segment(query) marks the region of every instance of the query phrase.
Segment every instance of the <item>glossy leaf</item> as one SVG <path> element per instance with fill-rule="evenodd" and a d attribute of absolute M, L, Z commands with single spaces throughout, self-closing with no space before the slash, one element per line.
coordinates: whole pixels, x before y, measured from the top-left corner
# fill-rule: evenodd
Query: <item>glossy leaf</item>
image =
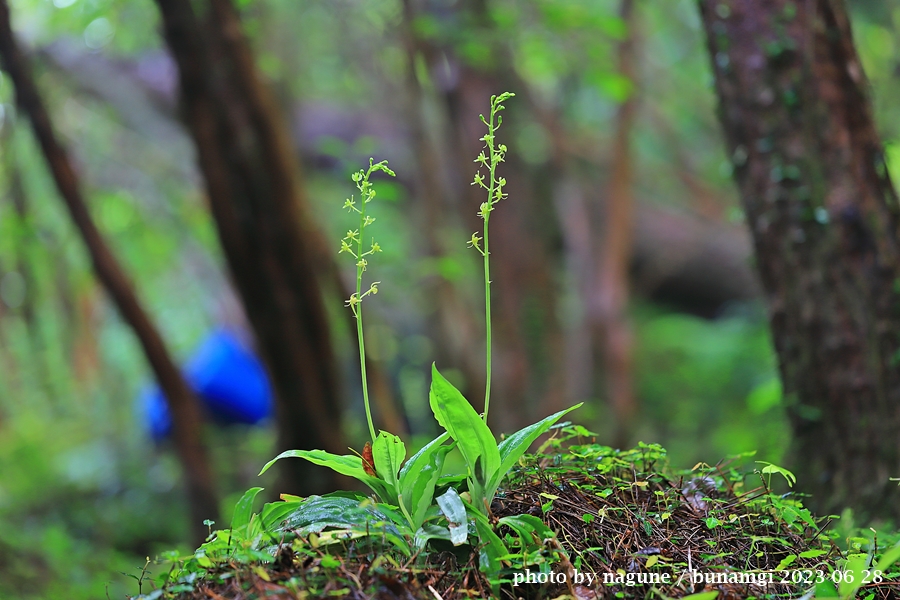
<path fill-rule="evenodd" d="M 481 511 L 486 499 L 485 489 L 489 481 L 495 479 L 500 468 L 500 454 L 495 440 L 491 431 L 474 409 L 458 390 L 440 374 L 433 364 L 431 387 L 429 397 L 432 410 L 438 422 L 456 442 L 468 466 L 470 482 L 470 491 L 474 502 Z"/>
<path fill-rule="evenodd" d="M 354 535 L 347 537 L 361 537 L 365 536 L 383 538 L 409 556 L 411 550 L 406 538 L 412 537 L 412 533 L 405 524 L 405 518 L 393 509 L 382 504 L 377 504 L 366 498 L 362 499 L 337 495 L 311 496 L 292 513 L 285 518 L 283 525 L 275 531 L 291 531 L 301 535 L 324 532 L 327 528 L 349 531 Z M 324 538 L 332 542 L 341 541 L 339 536 L 332 534 Z"/>
<path fill-rule="evenodd" d="M 510 553 L 504 543 L 494 531 L 486 519 L 475 518 L 475 522 L 476 530 L 479 536 L 481 547 L 479 553 L 479 563 L 481 570 L 491 578 L 499 573 L 503 566 L 502 562 Z"/>
<path fill-rule="evenodd" d="M 292 457 L 303 458 L 315 464 L 327 467 L 343 475 L 355 478 L 369 487 L 385 502 L 395 504 L 397 500 L 395 491 L 388 488 L 381 479 L 369 475 L 363 470 L 361 458 L 357 456 L 332 454 L 321 450 L 288 450 L 280 454 L 266 464 L 260 472 L 260 476 L 264 473 L 278 460 Z"/>
<path fill-rule="evenodd" d="M 376 471 L 381 480 L 385 482 L 386 486 L 393 489 L 395 494 L 399 493 L 398 474 L 406 456 L 406 446 L 398 436 L 381 430 L 378 435 L 372 447 L 372 452 Z"/>
<path fill-rule="evenodd" d="M 245 526 L 249 524 L 253 513 L 252 509 L 255 498 L 264 488 L 258 487 L 253 487 L 245 492 L 235 506 L 231 527 L 234 530 Z"/>
<path fill-rule="evenodd" d="M 416 531 L 414 543 L 417 550 L 423 550 L 430 539 L 439 539 L 447 541 L 451 541 L 451 534 L 449 528 L 430 523 L 425 524 Z"/>
<path fill-rule="evenodd" d="M 424 523 L 428 509 L 433 503 L 434 490 L 440 476 L 447 453 L 453 448 L 454 444 L 447 445 L 443 444 L 450 438 L 449 433 L 445 432 L 430 442 L 406 462 L 399 474 L 399 480 L 400 500 L 404 505 L 412 518 L 412 527 L 417 530 Z"/>
<path fill-rule="evenodd" d="M 466 509 L 458 493 L 454 488 L 449 488 L 447 492 L 435 499 L 443 514 L 447 520 L 452 544 L 458 546 L 466 542 L 468 530 Z"/>
<path fill-rule="evenodd" d="M 574 406 L 551 415 L 510 435 L 500 443 L 498 448 L 501 460 L 500 468 L 488 484 L 486 492 L 488 501 L 492 499 L 503 478 L 537 438 L 548 430 L 565 414 L 580 407 L 582 402 Z"/>
<path fill-rule="evenodd" d="M 543 544 L 544 540 L 551 539 L 556 537 L 555 532 L 549 527 L 539 518 L 535 516 L 527 514 L 521 514 L 504 517 L 499 519 L 498 523 L 509 527 L 514 530 L 521 540 L 523 552 L 529 546 L 536 545 L 539 549 Z"/>
<path fill-rule="evenodd" d="M 264 505 L 263 509 L 259 514 L 260 520 L 264 531 L 270 531 L 281 524 L 289 515 L 299 508 L 303 501 L 297 501 L 275 502 Z"/>

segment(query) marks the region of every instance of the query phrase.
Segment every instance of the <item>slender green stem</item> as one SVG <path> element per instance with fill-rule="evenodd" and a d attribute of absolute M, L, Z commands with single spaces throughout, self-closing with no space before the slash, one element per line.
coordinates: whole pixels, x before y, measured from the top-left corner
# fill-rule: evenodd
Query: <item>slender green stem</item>
<path fill-rule="evenodd" d="M 489 411 L 492 371 L 492 333 L 489 249 L 489 217 L 494 205 L 506 196 L 502 190 L 506 183 L 505 178 L 497 176 L 496 169 L 498 164 L 504 161 L 507 148 L 504 144 L 495 144 L 495 133 L 502 123 L 502 117 L 498 113 L 504 109 L 502 103 L 515 95 L 507 92 L 499 96 L 491 96 L 491 109 L 489 119 L 481 116 L 482 122 L 487 126 L 488 132 L 482 139 L 487 150 L 487 157 L 483 150 L 474 161 L 489 170 L 489 179 L 487 184 L 480 170 L 476 173 L 473 184 L 487 191 L 487 201 L 482 203 L 479 213 L 484 222 L 482 239 L 475 232 L 468 245 L 478 250 L 483 256 L 484 264 L 486 347 L 486 376 L 483 420 L 487 423 Z"/>
<path fill-rule="evenodd" d="M 353 256 L 356 262 L 356 286 L 355 291 L 346 302 L 356 318 L 362 389 L 367 422 L 373 445 L 376 437 L 369 400 L 365 356 L 364 328 L 362 314 L 362 302 L 365 296 L 377 294 L 378 282 L 373 282 L 367 291 L 363 292 L 362 285 L 363 274 L 367 269 L 367 257 L 381 251 L 379 245 L 372 238 L 370 249 L 364 250 L 364 243 L 366 227 L 376 220 L 367 215 L 367 204 L 375 198 L 375 191 L 369 181 L 370 176 L 377 171 L 381 171 L 392 177 L 396 175 L 387 165 L 387 160 L 376 163 L 371 158 L 368 170 L 355 172 L 352 177 L 360 194 L 359 203 L 352 197 L 345 200 L 344 208 L 359 213 L 359 226 L 357 230 L 348 231 L 341 242 L 340 253 L 347 253 Z"/>
<path fill-rule="evenodd" d="M 485 293 L 486 337 L 486 382 L 484 406 L 484 421 L 487 422 L 490 399 L 492 368 L 492 342 L 491 309 L 490 274 L 489 258 L 488 217 L 486 216 L 484 220 L 484 259 Z"/>
<path fill-rule="evenodd" d="M 486 139 L 490 160 L 490 179 L 488 191 L 488 201 L 486 209 L 483 213 L 484 229 L 484 246 L 483 250 L 484 266 L 486 341 L 486 376 L 484 410 L 483 419 L 487 423 L 489 410 L 492 372 L 492 331 L 489 250 L 489 235 L 488 230 L 490 213 L 493 208 L 496 179 L 496 166 L 494 148 L 494 122 L 496 106 L 492 103 L 488 128 L 489 134 Z"/>
<path fill-rule="evenodd" d="M 365 270 L 365 263 L 363 247 L 363 234 L 367 224 L 366 215 L 368 200 L 367 194 L 368 190 L 368 172 L 362 186 L 359 233 L 356 252 L 357 262 L 356 291 L 357 303 L 354 308 L 354 313 L 357 323 L 357 331 L 360 360 L 361 379 L 364 403 L 368 425 L 373 445 L 376 435 L 372 417 L 368 393 L 365 357 L 365 348 L 362 309 L 362 275 Z"/>

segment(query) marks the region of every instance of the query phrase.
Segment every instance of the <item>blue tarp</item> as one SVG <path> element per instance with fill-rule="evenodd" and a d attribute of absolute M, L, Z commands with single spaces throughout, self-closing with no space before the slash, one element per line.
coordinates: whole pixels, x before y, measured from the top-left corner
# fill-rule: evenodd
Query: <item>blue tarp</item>
<path fill-rule="evenodd" d="M 234 333 L 226 329 L 216 329 L 206 337 L 184 367 L 185 378 L 200 399 L 210 419 L 221 424 L 257 424 L 273 414 L 273 397 L 270 383 L 262 363 L 239 339 Z M 165 397 L 157 384 L 144 389 L 138 398 L 147 429 L 157 441 L 167 436 L 171 431 L 171 421 Z"/>

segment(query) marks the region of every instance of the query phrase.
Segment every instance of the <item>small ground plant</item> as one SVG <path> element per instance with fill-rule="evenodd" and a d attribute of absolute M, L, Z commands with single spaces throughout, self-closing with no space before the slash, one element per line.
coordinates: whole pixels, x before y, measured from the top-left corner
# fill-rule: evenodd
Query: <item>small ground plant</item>
<path fill-rule="evenodd" d="M 697 600 L 820 598 L 895 600 L 900 597 L 900 537 L 848 526 L 825 531 L 798 499 L 773 490 L 772 479 L 790 473 L 767 465 L 755 469 L 745 455 L 714 466 L 700 465 L 690 470 L 674 470 L 668 466 L 665 449 L 646 443 L 630 450 L 617 450 L 594 443 L 592 433 L 579 426 L 554 427 L 553 436 L 535 455 L 528 455 L 514 467 L 495 498 L 487 524 L 509 553 L 501 556 L 499 547 L 483 552 L 433 539 L 434 551 L 404 553 L 402 529 L 381 505 L 361 495 L 342 493 L 306 499 L 287 497 L 254 514 L 250 508 L 258 489 L 251 490 L 238 502 L 231 530 L 218 532 L 190 557 L 170 556 L 174 568 L 158 581 L 165 585 L 144 597 L 148 600 L 303 598 L 403 598 L 455 600 L 493 596 L 505 599 L 686 598 Z M 496 562 L 493 583 L 479 564 L 484 556 Z M 367 532 L 355 525 L 364 520 L 372 525 Z"/>
<path fill-rule="evenodd" d="M 376 220 L 369 208 L 377 195 L 371 179 L 375 172 L 395 176 L 384 160 L 352 175 L 359 195 L 346 200 L 343 207 L 358 217 L 358 225 L 343 237 L 339 251 L 355 260 L 355 290 L 346 302 L 356 319 L 363 398 L 370 439 L 359 454 L 337 455 L 320 450 L 289 450 L 264 465 L 261 474 L 282 458 L 301 458 L 363 482 L 373 495 L 343 491 L 305 498 L 285 495 L 254 513 L 252 506 L 262 488 L 250 488 L 237 503 L 230 529 L 216 532 L 191 557 L 167 556 L 174 567 L 145 600 L 201 598 L 320 598 L 340 596 L 455 599 L 464 597 L 635 598 L 781 598 L 800 590 L 807 596 L 883 600 L 899 597 L 882 583 L 896 580 L 900 548 L 861 541 L 844 554 L 797 499 L 772 492 L 770 478 L 781 475 L 791 484 L 791 472 L 767 463 L 753 474 L 761 484 L 748 490 L 746 473 L 734 465 L 700 466 L 689 472 L 673 472 L 665 463 L 665 449 L 644 443 L 634 450 L 620 451 L 592 443 L 593 434 L 579 426 L 556 423 L 574 407 L 556 413 L 497 442 L 487 423 L 491 382 L 491 322 L 489 220 L 507 182 L 497 173 L 508 148 L 495 139 L 505 102 L 514 94 L 492 96 L 489 117 L 480 117 L 487 128 L 473 184 L 485 189 L 486 199 L 479 208 L 484 230 L 468 241 L 483 257 L 486 329 L 486 387 L 481 416 L 433 364 L 428 403 L 443 432 L 408 459 L 405 442 L 390 432 L 375 430 L 366 381 L 363 305 L 378 292 L 379 281 L 365 282 L 370 262 L 382 248 L 368 233 Z M 444 474 L 446 457 L 457 449 L 467 466 L 464 473 Z M 525 457 L 530 446 L 551 428 L 553 434 L 536 456 Z M 687 573 L 717 574 L 723 583 L 695 582 Z M 729 574 L 738 571 L 754 576 L 737 584 Z"/>
<path fill-rule="evenodd" d="M 362 512 L 352 510 L 351 503 L 367 502 L 356 497 L 326 500 L 311 499 L 297 506 L 298 515 L 317 515 L 304 527 L 323 528 L 339 522 L 344 535 L 359 536 L 361 532 L 382 535 L 381 526 L 388 526 L 390 541 L 404 554 L 423 549 L 431 540 L 446 540 L 457 546 L 467 543 L 472 532 L 479 542 L 482 569 L 489 574 L 499 571 L 499 558 L 511 553 L 495 532 L 490 517 L 490 505 L 504 477 L 535 440 L 572 408 L 554 414 L 507 437 L 499 444 L 487 424 L 491 383 L 491 322 L 489 220 L 495 205 L 507 196 L 502 192 L 506 180 L 497 174 L 508 147 L 495 141 L 505 101 L 515 96 L 509 92 L 491 98 L 489 117 L 480 116 L 488 131 L 481 139 L 486 147 L 474 161 L 488 172 L 485 177 L 479 168 L 472 183 L 485 189 L 487 197 L 478 210 L 483 222 L 483 236 L 473 234 L 468 244 L 483 256 L 486 328 L 486 377 L 484 412 L 481 416 L 433 364 L 429 401 L 434 416 L 444 431 L 408 460 L 406 445 L 397 435 L 384 431 L 375 432 L 366 382 L 363 307 L 366 298 L 377 293 L 380 281 L 371 282 L 365 290 L 364 279 L 371 257 L 382 249 L 366 232 L 375 221 L 369 206 L 377 195 L 370 178 L 377 171 L 394 177 L 386 162 L 370 160 L 368 169 L 353 174 L 359 196 L 344 201 L 344 208 L 358 215 L 358 227 L 347 232 L 341 242 L 340 253 L 350 254 L 356 265 L 355 291 L 346 302 L 356 319 L 363 398 L 371 441 L 366 443 L 361 455 L 336 455 L 320 450 L 291 450 L 282 453 L 263 467 L 263 473 L 275 462 L 285 457 L 300 457 L 361 481 L 373 491 L 378 501 Z M 446 480 L 464 480 L 464 491 L 440 482 L 446 456 L 454 447 L 460 451 L 468 469 L 459 477 Z M 504 524 L 529 535 L 545 531 L 538 518 L 508 516 Z"/>

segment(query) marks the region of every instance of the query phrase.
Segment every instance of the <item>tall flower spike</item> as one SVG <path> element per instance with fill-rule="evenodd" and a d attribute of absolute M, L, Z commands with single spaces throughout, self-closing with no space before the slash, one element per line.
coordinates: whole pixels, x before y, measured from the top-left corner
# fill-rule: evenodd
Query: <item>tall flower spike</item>
<path fill-rule="evenodd" d="M 395 176 L 394 172 L 388 168 L 387 161 L 375 162 L 371 158 L 368 169 L 355 172 L 352 176 L 360 195 L 359 206 L 352 198 L 345 200 L 344 207 L 359 213 L 359 225 L 357 230 L 348 231 L 341 243 L 340 253 L 346 252 L 354 256 L 356 267 L 356 286 L 355 291 L 346 302 L 356 319 L 362 388 L 365 410 L 372 443 L 374 443 L 376 436 L 369 400 L 365 361 L 365 349 L 362 306 L 363 301 L 367 296 L 378 294 L 378 282 L 373 282 L 364 293 L 362 286 L 362 278 L 368 267 L 367 256 L 382 251 L 375 239 L 369 238 L 369 250 L 364 250 L 366 228 L 375 222 L 375 218 L 367 214 L 368 205 L 376 195 L 369 178 L 374 173 L 380 171 L 390 176 Z"/>
<path fill-rule="evenodd" d="M 489 177 L 485 177 L 480 170 L 476 172 L 472 184 L 487 190 L 487 201 L 482 203 L 478 213 L 483 221 L 483 239 L 474 234 L 467 244 L 476 249 L 483 256 L 484 266 L 486 341 L 486 381 L 483 419 L 487 421 L 489 408 L 492 366 L 491 300 L 490 287 L 489 242 L 488 228 L 490 216 L 495 204 L 507 196 L 501 191 L 507 180 L 496 175 L 497 164 L 504 162 L 507 147 L 504 143 L 495 146 L 496 132 L 502 123 L 502 117 L 498 114 L 505 108 L 502 103 L 508 99 L 514 97 L 513 93 L 506 92 L 500 95 L 491 97 L 491 109 L 489 118 L 479 114 L 481 120 L 489 130 L 481 139 L 485 144 L 486 152 L 483 149 L 474 162 L 489 170 Z"/>

